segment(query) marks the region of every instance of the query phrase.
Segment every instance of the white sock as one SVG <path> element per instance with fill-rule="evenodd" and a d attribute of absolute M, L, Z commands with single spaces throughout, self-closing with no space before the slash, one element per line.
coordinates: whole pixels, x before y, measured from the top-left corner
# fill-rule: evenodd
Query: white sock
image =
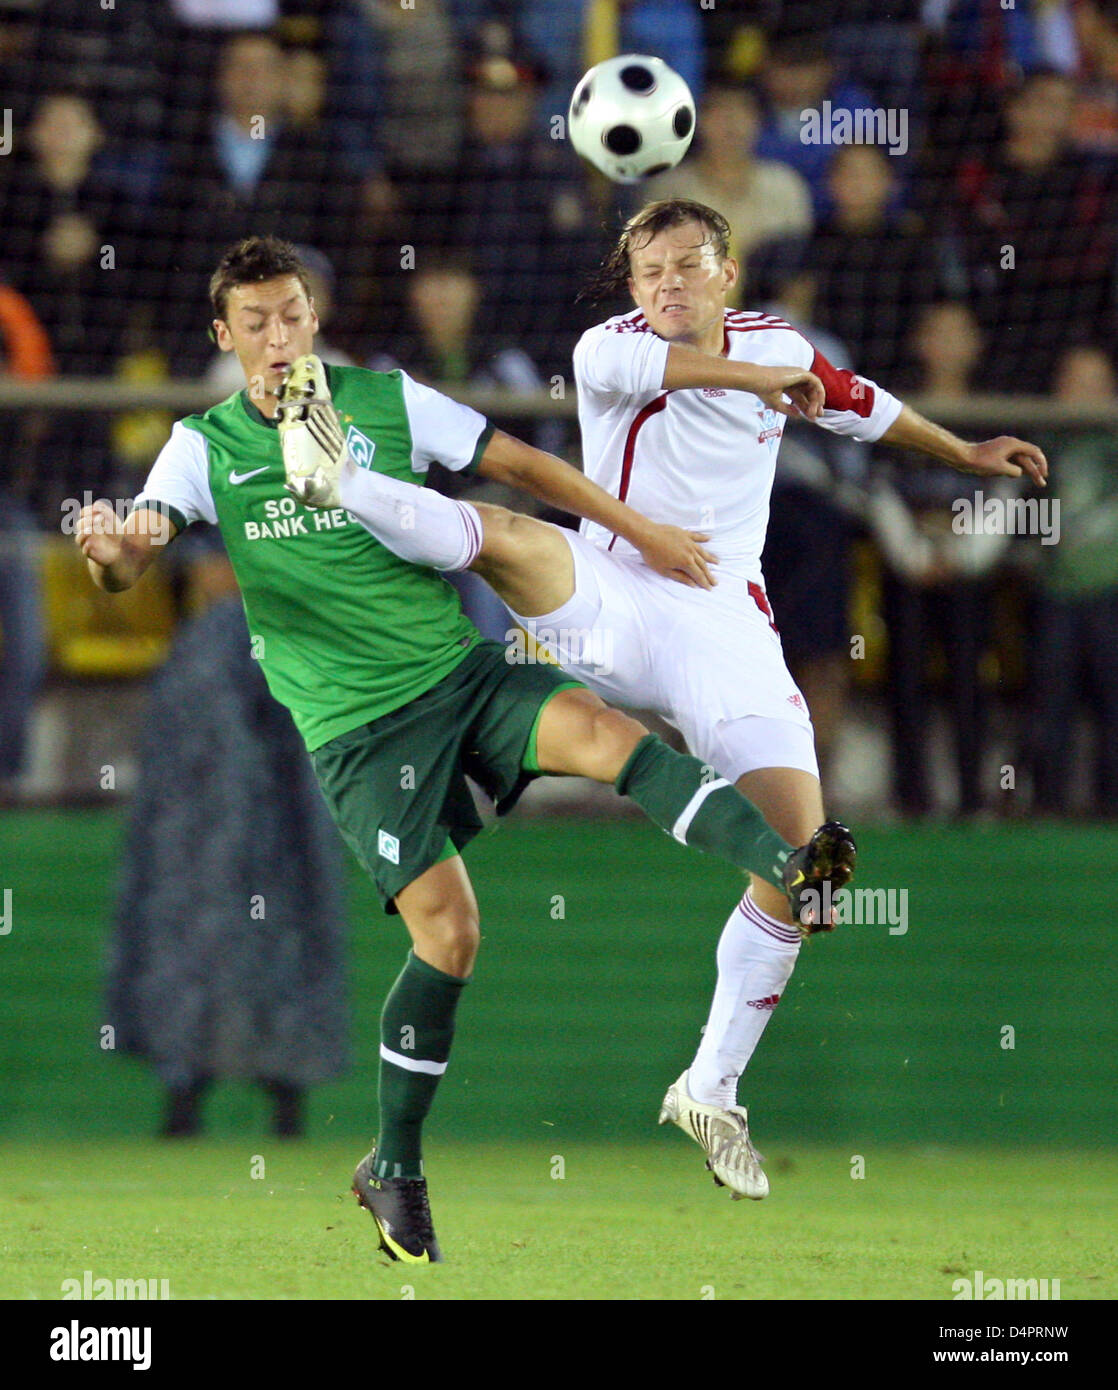
<path fill-rule="evenodd" d="M 688 1088 L 693 1100 L 730 1109 L 737 1104 L 737 1083 L 753 1053 L 794 968 L 802 940 L 794 928 L 761 910 L 748 892 L 725 924 L 717 949 L 718 978 L 707 1026 L 689 1073 Z"/>
<path fill-rule="evenodd" d="M 483 536 L 481 519 L 477 509 L 429 489 L 346 462 L 339 478 L 339 494 L 343 505 L 370 533 L 401 558 L 443 571 L 467 570 L 481 550 Z"/>

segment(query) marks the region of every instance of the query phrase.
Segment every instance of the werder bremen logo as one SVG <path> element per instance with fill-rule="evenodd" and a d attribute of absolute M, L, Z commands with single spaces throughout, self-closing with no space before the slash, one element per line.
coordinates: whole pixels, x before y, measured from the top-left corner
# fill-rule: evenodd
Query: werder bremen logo
<path fill-rule="evenodd" d="M 345 439 L 350 455 L 358 466 L 367 468 L 371 465 L 376 445 L 353 425 L 350 426 Z"/>

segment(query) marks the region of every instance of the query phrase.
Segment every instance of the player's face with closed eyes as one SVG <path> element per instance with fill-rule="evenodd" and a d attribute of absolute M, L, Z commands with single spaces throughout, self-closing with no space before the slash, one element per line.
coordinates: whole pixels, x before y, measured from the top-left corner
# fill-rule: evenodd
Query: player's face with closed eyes
<path fill-rule="evenodd" d="M 737 282 L 737 263 L 731 258 L 720 258 L 705 228 L 693 221 L 661 232 L 631 251 L 629 289 L 655 333 L 670 342 L 684 343 L 706 351 L 721 352 L 723 344 L 723 314 L 728 290 Z"/>
<path fill-rule="evenodd" d="M 297 358 L 313 351 L 314 337 L 319 325 L 314 308 L 297 276 L 281 276 L 272 280 L 233 286 L 227 295 L 225 319 L 214 322 L 217 343 L 222 350 L 235 352 L 243 370 L 251 398 L 264 415 L 273 415 L 277 401 L 277 393 L 287 371 Z"/>

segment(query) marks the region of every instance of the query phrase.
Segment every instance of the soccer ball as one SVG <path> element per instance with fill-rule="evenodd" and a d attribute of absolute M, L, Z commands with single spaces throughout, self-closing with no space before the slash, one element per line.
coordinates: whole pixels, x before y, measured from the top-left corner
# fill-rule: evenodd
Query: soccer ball
<path fill-rule="evenodd" d="M 568 125 L 571 141 L 578 153 L 615 183 L 632 184 L 678 165 L 689 147 L 695 129 L 695 105 L 686 81 L 660 58 L 630 54 L 611 58 L 590 69 L 576 86 L 569 109 Z"/>

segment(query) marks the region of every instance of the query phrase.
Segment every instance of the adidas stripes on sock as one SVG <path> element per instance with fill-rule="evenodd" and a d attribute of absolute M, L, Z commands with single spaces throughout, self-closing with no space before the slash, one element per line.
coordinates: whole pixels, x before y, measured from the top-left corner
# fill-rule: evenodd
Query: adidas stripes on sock
<path fill-rule="evenodd" d="M 798 931 L 759 908 L 748 891 L 725 925 L 717 947 L 718 980 L 704 1034 L 689 1071 L 688 1088 L 693 1100 L 730 1109 L 737 1104 L 737 1085 L 791 977 L 802 942 Z"/>

